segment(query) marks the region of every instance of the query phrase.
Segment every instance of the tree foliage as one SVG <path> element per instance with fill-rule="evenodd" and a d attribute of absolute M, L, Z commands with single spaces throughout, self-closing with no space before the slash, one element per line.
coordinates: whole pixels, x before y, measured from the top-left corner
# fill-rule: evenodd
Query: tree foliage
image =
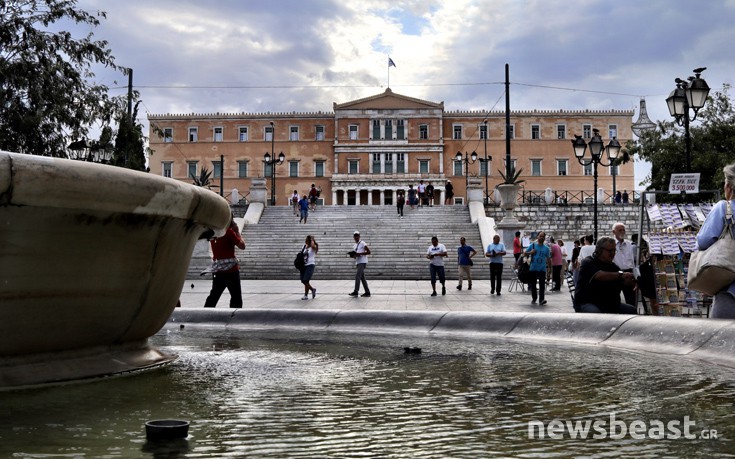
<path fill-rule="evenodd" d="M 109 97 L 107 86 L 94 83 L 93 65 L 101 65 L 125 72 L 116 66 L 106 41 L 94 41 L 92 32 L 78 39 L 67 31 L 52 32 L 62 24 L 71 22 L 93 28 L 99 25 L 99 18 L 106 18 L 104 11 L 92 15 L 76 8 L 76 0 L 0 0 L 0 149 L 47 156 L 65 157 L 70 140 L 85 139 L 94 124 L 109 125 L 116 112 L 117 101 Z"/>
<path fill-rule="evenodd" d="M 735 161 L 735 109 L 728 93 L 730 87 L 726 84 L 722 90 L 709 95 L 707 102 L 698 114 L 697 121 L 690 124 L 691 147 L 691 172 L 700 173 L 700 190 L 721 190 L 723 182 L 722 167 Z M 642 134 L 638 142 L 629 142 L 626 146 L 630 154 L 635 155 L 639 158 L 650 162 L 652 166 L 651 172 L 641 184 L 647 186 L 646 190 L 668 190 L 671 173 L 686 173 L 686 152 L 684 128 L 679 126 L 672 120 L 658 122 L 657 127 L 653 130 Z M 698 201 L 704 198 L 694 196 L 690 199 Z M 665 196 L 656 199 L 667 200 Z"/>

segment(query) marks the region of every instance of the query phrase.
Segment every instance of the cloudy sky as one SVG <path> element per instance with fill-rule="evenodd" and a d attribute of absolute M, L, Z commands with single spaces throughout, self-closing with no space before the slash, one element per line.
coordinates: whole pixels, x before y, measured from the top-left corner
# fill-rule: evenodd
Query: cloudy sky
<path fill-rule="evenodd" d="M 637 109 L 641 97 L 646 97 L 649 115 L 655 121 L 669 118 L 665 99 L 674 87 L 674 78 L 692 76 L 692 68 L 707 67 L 703 75 L 714 91 L 734 82 L 735 71 L 735 0 L 312 0 L 79 0 L 78 6 L 88 12 L 107 11 L 107 19 L 93 31 L 96 39 L 107 40 L 118 65 L 134 68 L 134 84 L 142 98 L 141 121 L 148 127 L 144 115 L 172 113 L 331 111 L 334 104 L 383 92 L 388 83 L 388 55 L 397 64 L 390 69 L 390 87 L 394 92 L 445 104 L 445 110 L 504 110 L 504 65 L 509 63 L 511 109 Z M 127 78 L 101 69 L 97 72 L 99 81 L 124 94 Z M 645 176 L 646 168 L 637 168 L 637 182 Z"/>

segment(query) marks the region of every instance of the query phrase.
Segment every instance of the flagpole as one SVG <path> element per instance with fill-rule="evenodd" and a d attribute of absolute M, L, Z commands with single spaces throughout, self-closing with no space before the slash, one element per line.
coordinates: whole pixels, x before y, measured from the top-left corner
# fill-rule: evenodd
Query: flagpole
<path fill-rule="evenodd" d="M 387 83 L 387 87 L 390 88 L 390 62 L 388 65 L 388 74 Z"/>

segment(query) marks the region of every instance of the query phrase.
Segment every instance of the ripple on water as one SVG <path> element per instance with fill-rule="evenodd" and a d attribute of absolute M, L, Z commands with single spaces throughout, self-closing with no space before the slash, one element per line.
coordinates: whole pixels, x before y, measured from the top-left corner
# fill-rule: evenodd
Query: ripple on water
<path fill-rule="evenodd" d="M 580 456 L 601 457 L 720 456 L 729 454 L 733 432 L 733 371 L 696 363 L 593 347 L 580 347 L 500 341 L 461 341 L 427 337 L 345 336 L 312 333 L 286 334 L 188 329 L 156 335 L 153 344 L 181 354 L 179 360 L 160 371 L 88 384 L 0 394 L 0 401 L 10 415 L 0 419 L 0 451 L 22 456 L 85 454 L 89 456 L 130 457 L 131 451 L 154 454 L 141 436 L 144 421 L 156 418 L 178 418 L 192 421 L 190 437 L 182 448 L 191 457 L 559 457 Z M 686 415 L 697 422 L 697 429 L 710 428 L 720 431 L 720 440 L 634 440 L 528 439 L 528 422 L 608 420 L 612 411 L 620 421 L 682 419 Z M 421 346 L 423 354 L 403 354 L 405 346 Z"/>

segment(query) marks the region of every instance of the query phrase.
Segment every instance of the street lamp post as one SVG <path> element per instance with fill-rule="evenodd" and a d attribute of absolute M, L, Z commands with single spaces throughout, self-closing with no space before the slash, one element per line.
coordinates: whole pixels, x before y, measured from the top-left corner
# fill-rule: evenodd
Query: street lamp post
<path fill-rule="evenodd" d="M 489 194 L 488 181 L 489 167 L 489 163 L 492 159 L 492 156 L 488 157 L 487 150 L 487 141 L 489 133 L 488 130 L 488 119 L 483 120 L 484 126 L 484 153 L 485 175 L 485 205 L 489 205 Z"/>
<path fill-rule="evenodd" d="M 468 174 L 469 174 L 468 170 L 469 164 L 472 164 L 476 162 L 478 157 L 477 153 L 474 151 L 470 154 L 465 153 L 464 158 L 462 152 L 458 151 L 455 158 L 456 161 L 463 162 L 465 166 L 466 190 L 466 196 L 468 196 Z"/>
<path fill-rule="evenodd" d="M 285 160 L 285 156 L 282 151 L 277 158 L 275 157 L 271 158 L 271 154 L 266 152 L 264 156 L 264 163 L 271 166 L 271 206 L 276 206 L 275 184 L 276 172 L 276 166 L 282 164 Z"/>
<path fill-rule="evenodd" d="M 593 198 L 594 226 L 594 237 L 596 242 L 598 235 L 598 209 L 597 186 L 598 178 L 597 165 L 601 164 L 606 167 L 611 165 L 617 157 L 622 147 L 615 137 L 610 140 L 607 147 L 603 147 L 603 142 L 598 129 L 593 129 L 593 135 L 588 144 L 585 141 L 582 136 L 576 135 L 572 143 L 575 155 L 579 163 L 584 166 L 592 162 L 593 166 L 594 194 Z M 602 154 L 603 148 L 606 150 L 609 163 L 602 162 Z M 590 159 L 585 158 L 585 153 L 588 145 L 590 149 Z"/>
<path fill-rule="evenodd" d="M 707 68 L 705 67 L 693 69 L 695 76 L 690 76 L 687 82 L 676 77 L 675 81 L 677 85 L 666 100 L 670 113 L 675 119 L 676 123 L 685 128 L 686 173 L 691 172 L 691 140 L 689 126 L 690 122 L 695 120 L 699 111 L 705 104 L 710 89 L 706 81 L 700 77 L 701 73 Z M 690 120 L 689 113 L 689 109 L 693 110 L 694 115 Z"/>

